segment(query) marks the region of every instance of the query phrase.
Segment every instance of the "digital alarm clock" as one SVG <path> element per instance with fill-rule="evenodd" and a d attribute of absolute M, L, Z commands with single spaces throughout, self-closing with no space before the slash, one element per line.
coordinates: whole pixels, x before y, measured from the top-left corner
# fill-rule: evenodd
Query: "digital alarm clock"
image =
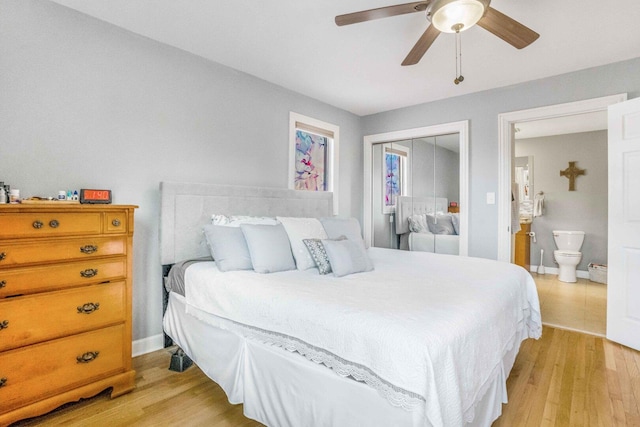
<path fill-rule="evenodd" d="M 111 190 L 85 189 L 80 189 L 80 203 L 85 204 L 110 204 L 112 201 L 112 195 Z"/>

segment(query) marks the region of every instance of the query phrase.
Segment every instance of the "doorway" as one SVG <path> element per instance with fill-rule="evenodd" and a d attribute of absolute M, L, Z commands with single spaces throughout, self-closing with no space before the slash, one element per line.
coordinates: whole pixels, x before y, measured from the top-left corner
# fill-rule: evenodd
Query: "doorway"
<path fill-rule="evenodd" d="M 530 246 L 530 259 L 526 262 L 537 285 L 544 324 L 604 336 L 606 331 L 606 283 L 606 278 L 594 273 L 590 278 L 589 267 L 593 264 L 602 266 L 607 264 L 608 190 L 607 133 L 607 113 L 603 111 L 514 124 L 515 137 L 512 163 L 514 167 L 515 197 L 519 202 L 519 222 L 523 230 L 529 231 L 530 236 L 523 236 L 522 231 L 516 234 L 516 240 L 526 238 L 526 244 Z M 575 282 L 559 275 L 559 265 L 554 255 L 557 246 L 554 240 L 556 229 L 584 233 L 584 240 L 581 247 L 577 249 L 579 258 L 573 258 L 577 263 L 572 269 L 576 276 Z M 573 161 L 587 172 L 573 179 L 574 190 L 570 190 L 569 180 L 557 172 L 566 168 L 569 161 Z M 517 255 L 522 250 L 523 244 L 515 246 Z"/>
<path fill-rule="evenodd" d="M 497 257 L 498 261 L 510 262 L 511 256 L 511 193 L 513 145 L 515 138 L 515 124 L 538 120 L 554 118 L 599 111 L 606 111 L 609 106 L 627 100 L 627 94 L 621 94 L 575 102 L 512 112 L 500 114 L 498 118 L 499 122 L 498 193 L 498 250 Z"/>
<path fill-rule="evenodd" d="M 552 119 L 607 110 L 609 106 L 626 100 L 626 94 L 621 94 L 564 104 L 555 105 L 528 110 L 506 113 L 499 115 L 499 185 L 498 198 L 499 202 L 498 223 L 498 259 L 507 262 L 511 260 L 512 241 L 511 216 L 512 176 L 514 164 L 514 155 L 515 133 L 517 125 L 544 119 Z M 568 290 L 567 286 L 557 289 Z M 540 186 L 536 186 L 536 192 L 540 190 Z"/>

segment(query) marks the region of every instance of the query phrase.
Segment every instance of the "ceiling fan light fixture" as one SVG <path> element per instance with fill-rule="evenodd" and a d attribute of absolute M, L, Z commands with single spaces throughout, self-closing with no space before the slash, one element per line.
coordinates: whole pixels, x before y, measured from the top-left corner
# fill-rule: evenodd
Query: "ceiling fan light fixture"
<path fill-rule="evenodd" d="M 467 30 L 478 22 L 484 14 L 488 2 L 484 2 L 479 0 L 447 0 L 434 2 L 429 12 L 430 19 L 432 23 L 439 31 L 447 33 L 454 33 Z"/>

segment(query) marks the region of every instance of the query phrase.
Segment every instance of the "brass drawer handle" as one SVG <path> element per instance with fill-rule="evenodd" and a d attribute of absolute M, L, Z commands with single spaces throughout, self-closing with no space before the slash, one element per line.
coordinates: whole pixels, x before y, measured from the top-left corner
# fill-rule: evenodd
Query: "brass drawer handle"
<path fill-rule="evenodd" d="M 98 248 L 98 246 L 94 245 L 87 245 L 80 247 L 80 252 L 84 253 L 85 254 L 91 254 L 97 252 Z"/>
<path fill-rule="evenodd" d="M 90 314 L 99 309 L 99 303 L 95 303 L 89 302 L 91 303 L 86 303 L 81 306 L 78 306 L 77 309 L 78 314 Z"/>
<path fill-rule="evenodd" d="M 80 275 L 85 278 L 90 278 L 96 276 L 98 273 L 98 269 L 87 269 L 80 272 Z"/>
<path fill-rule="evenodd" d="M 5 252 L 1 252 L 0 255 L 0 261 L 4 260 L 6 258 L 6 254 Z"/>
<path fill-rule="evenodd" d="M 5 287 L 6 286 L 6 282 L 7 281 L 3 280 L 1 281 L 0 282 L 0 289 Z"/>
<path fill-rule="evenodd" d="M 0 322 L 0 330 L 7 329 L 9 324 L 9 321 L 7 320 L 3 320 L 5 321 Z"/>
<path fill-rule="evenodd" d="M 121 225 L 121 221 L 117 218 L 112 220 L 112 225 L 116 227 L 119 227 Z"/>
<path fill-rule="evenodd" d="M 8 379 L 5 377 L 1 378 L 0 379 L 0 388 L 4 386 L 5 386 L 6 382 L 7 384 Z"/>
<path fill-rule="evenodd" d="M 43 224 L 41 221 L 37 220 L 32 223 L 33 228 L 38 229 L 42 228 Z"/>
<path fill-rule="evenodd" d="M 59 221 L 55 220 L 51 220 L 49 223 L 49 226 L 52 228 L 57 228 L 59 225 Z"/>
<path fill-rule="evenodd" d="M 90 352 L 87 352 L 80 356 L 77 356 L 77 363 L 88 363 L 94 360 L 98 357 L 99 353 L 98 351 L 94 351 Z"/>

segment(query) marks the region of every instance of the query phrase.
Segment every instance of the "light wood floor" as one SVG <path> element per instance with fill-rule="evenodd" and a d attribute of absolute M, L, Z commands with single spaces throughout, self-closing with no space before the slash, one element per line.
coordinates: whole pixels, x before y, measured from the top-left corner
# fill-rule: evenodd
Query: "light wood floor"
<path fill-rule="evenodd" d="M 559 281 L 556 275 L 548 274 L 544 275 L 532 274 L 537 286 L 543 323 L 548 325 L 571 329 L 604 336 L 606 332 L 607 285 L 578 278 L 577 283 L 568 283 Z"/>
<path fill-rule="evenodd" d="M 509 403 L 503 406 L 503 414 L 493 426 L 640 426 L 640 353 L 596 336 L 544 326 L 541 340 L 528 340 L 523 343 L 507 384 Z M 66 406 L 47 415 L 15 424 L 23 426 L 44 425 L 89 426 L 167 426 L 172 425 L 195 426 L 261 426 L 256 422 L 242 416 L 242 405 L 230 405 L 223 391 L 195 366 L 181 374 L 168 371 L 170 353 L 166 350 L 160 350 L 134 359 L 134 367 L 137 372 L 137 387 L 133 392 L 112 400 L 104 393 L 90 399 Z"/>

